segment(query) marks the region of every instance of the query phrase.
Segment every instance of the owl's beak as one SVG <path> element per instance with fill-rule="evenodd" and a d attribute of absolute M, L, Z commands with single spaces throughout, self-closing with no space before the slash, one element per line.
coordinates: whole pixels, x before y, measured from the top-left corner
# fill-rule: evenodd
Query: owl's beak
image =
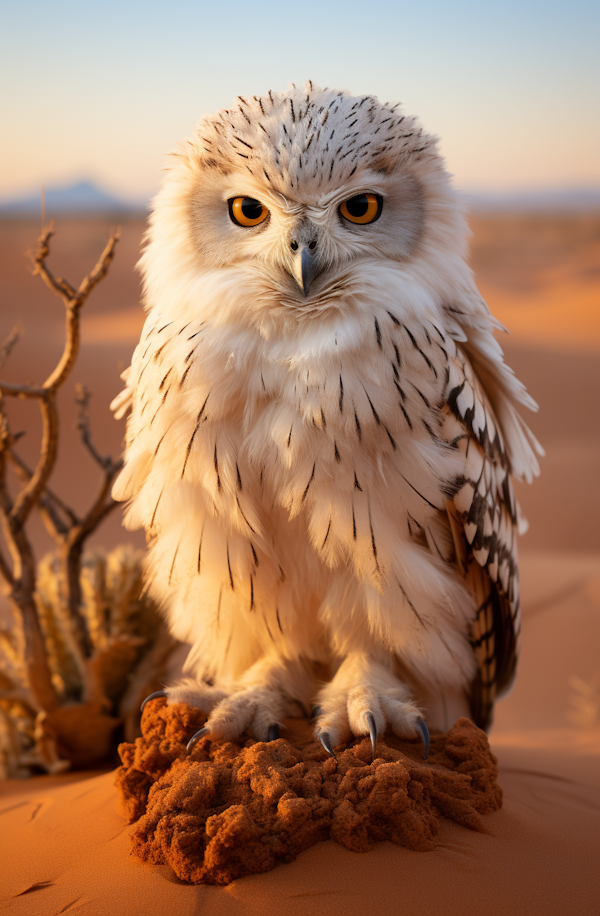
<path fill-rule="evenodd" d="M 308 244 L 301 244 L 294 253 L 294 259 L 290 273 L 296 281 L 305 298 L 308 294 L 311 283 L 320 272 L 316 252 L 310 248 Z"/>

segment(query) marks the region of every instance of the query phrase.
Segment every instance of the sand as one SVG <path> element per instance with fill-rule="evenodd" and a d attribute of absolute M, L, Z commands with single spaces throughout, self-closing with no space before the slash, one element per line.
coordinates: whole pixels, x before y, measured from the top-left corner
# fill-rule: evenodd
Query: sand
<path fill-rule="evenodd" d="M 542 406 L 532 425 L 547 450 L 542 477 L 533 488 L 518 488 L 532 530 L 521 542 L 523 609 L 522 663 L 515 690 L 498 704 L 490 742 L 499 763 L 498 782 L 504 793 L 503 808 L 482 818 L 489 833 L 478 833 L 442 818 L 435 849 L 419 853 L 384 841 L 365 853 L 352 852 L 331 841 L 319 843 L 265 874 L 239 878 L 224 888 L 180 884 L 167 865 L 149 866 L 130 854 L 132 828 L 119 812 L 113 772 L 68 774 L 5 784 L 0 789 L 0 899 L 7 912 L 32 916 L 64 913 L 167 916 L 202 913 L 221 914 L 391 913 L 498 914 L 590 914 L 598 912 L 600 844 L 600 553 L 599 498 L 600 436 L 597 414 L 600 369 L 598 244 L 600 221 L 597 217 L 523 218 L 512 216 L 476 218 L 474 264 L 479 284 L 497 317 L 511 323 L 512 336 L 504 343 L 508 360 Z M 101 448 L 117 453 L 123 429 L 111 420 L 106 404 L 119 389 L 118 369 L 126 364 L 140 326 L 137 282 L 131 271 L 141 233 L 140 222 L 125 223 L 122 246 L 112 274 L 90 302 L 81 359 L 73 376 L 94 390 L 93 422 Z M 19 253 L 35 241 L 36 224 L 0 225 L 1 337 L 18 318 L 28 331 L 4 377 L 38 380 L 61 347 L 62 307 L 25 272 Z M 65 222 L 57 241 L 58 271 L 75 280 L 92 264 L 103 245 L 103 223 Z M 95 468 L 82 459 L 65 409 L 63 449 L 56 487 L 81 504 L 95 481 Z M 115 515 L 95 540 L 110 547 L 124 538 Z M 41 530 L 35 532 L 36 547 L 47 545 Z M 27 427 L 27 414 L 22 412 L 15 427 Z M 35 434 L 22 447 L 34 452 Z"/>

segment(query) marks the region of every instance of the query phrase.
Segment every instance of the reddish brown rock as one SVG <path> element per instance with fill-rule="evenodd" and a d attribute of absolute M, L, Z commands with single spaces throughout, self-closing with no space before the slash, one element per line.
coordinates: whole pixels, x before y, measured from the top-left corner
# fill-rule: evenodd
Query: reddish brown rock
<path fill-rule="evenodd" d="M 434 849 L 442 815 L 472 830 L 486 832 L 479 815 L 493 812 L 502 805 L 502 793 L 497 783 L 497 767 L 484 732 L 463 717 L 445 735 L 433 735 L 428 761 L 422 761 L 422 743 L 388 735 L 378 741 L 376 758 L 372 760 L 369 738 L 358 739 L 336 749 L 337 761 L 330 757 L 313 738 L 309 724 L 303 720 L 287 720 L 286 737 L 266 744 L 248 739 L 244 744 L 211 742 L 207 736 L 199 741 L 189 756 L 185 745 L 206 719 L 200 711 L 181 704 L 169 707 L 162 698 L 147 705 L 142 721 L 143 737 L 119 747 L 122 763 L 116 778 L 126 816 L 134 823 L 133 850 L 141 859 L 156 864 L 168 863 L 179 878 L 189 883 L 226 884 L 244 875 L 268 871 L 279 863 L 293 860 L 300 851 L 330 837 L 351 850 L 365 851 L 384 839 L 417 851 Z"/>

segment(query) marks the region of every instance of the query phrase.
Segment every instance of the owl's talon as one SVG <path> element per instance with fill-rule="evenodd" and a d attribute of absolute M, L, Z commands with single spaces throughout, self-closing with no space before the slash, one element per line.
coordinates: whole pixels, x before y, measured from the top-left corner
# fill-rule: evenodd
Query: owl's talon
<path fill-rule="evenodd" d="M 189 741 L 186 746 L 186 750 L 190 753 L 193 749 L 198 740 L 208 734 L 209 728 L 205 726 L 195 733 Z"/>
<path fill-rule="evenodd" d="M 427 760 L 430 744 L 430 736 L 428 728 L 423 718 L 419 716 L 416 720 L 416 724 L 422 736 L 424 744 L 424 750 L 423 759 Z"/>
<path fill-rule="evenodd" d="M 317 705 L 312 708 L 310 715 L 310 721 L 313 721 L 319 717 L 321 713 L 321 707 Z"/>
<path fill-rule="evenodd" d="M 159 690 L 152 693 L 144 699 L 140 707 L 140 715 L 144 709 L 148 702 L 154 699 L 159 698 L 163 698 L 167 697 L 167 692 L 164 690 Z"/>
<path fill-rule="evenodd" d="M 324 732 L 320 737 L 321 744 L 328 754 L 330 754 L 333 758 L 337 760 L 335 753 L 331 744 L 331 741 L 328 733 Z"/>
<path fill-rule="evenodd" d="M 278 724 L 272 724 L 268 729 L 266 742 L 270 742 L 276 740 L 280 737 L 280 730 Z"/>
<path fill-rule="evenodd" d="M 373 713 L 370 712 L 366 714 L 366 719 L 368 724 L 372 747 L 372 755 L 374 759 L 376 752 L 377 734 L 377 727 Z"/>

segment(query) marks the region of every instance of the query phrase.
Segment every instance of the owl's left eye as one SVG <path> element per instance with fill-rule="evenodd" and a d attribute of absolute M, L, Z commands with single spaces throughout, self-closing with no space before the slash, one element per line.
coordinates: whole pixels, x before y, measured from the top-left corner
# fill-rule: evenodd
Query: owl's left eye
<path fill-rule="evenodd" d="M 257 200 L 249 197 L 236 197 L 228 201 L 230 217 L 235 224 L 245 227 L 252 227 L 260 224 L 268 217 L 269 211 L 264 205 Z"/>
<path fill-rule="evenodd" d="M 339 209 L 339 211 L 343 218 L 355 224 L 360 224 L 365 225 L 373 222 L 380 216 L 382 209 L 383 201 L 380 195 L 369 193 L 363 193 L 352 197 L 342 203 Z"/>

